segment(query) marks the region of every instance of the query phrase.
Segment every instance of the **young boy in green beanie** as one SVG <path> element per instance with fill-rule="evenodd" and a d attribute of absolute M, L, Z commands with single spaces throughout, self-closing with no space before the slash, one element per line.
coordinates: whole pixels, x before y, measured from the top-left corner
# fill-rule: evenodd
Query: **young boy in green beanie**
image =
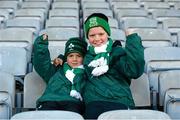
<path fill-rule="evenodd" d="M 84 115 L 85 119 L 97 119 L 100 114 L 107 111 L 121 109 L 125 109 L 132 108 L 135 106 L 133 98 L 130 90 L 131 78 L 137 78 L 143 74 L 145 61 L 144 60 L 144 49 L 141 42 L 141 38 L 137 34 L 132 31 L 126 31 L 126 44 L 124 48 L 114 45 L 113 41 L 111 38 L 111 32 L 107 17 L 103 14 L 99 13 L 94 13 L 87 18 L 84 24 L 85 36 L 89 44 L 88 51 L 84 58 L 83 64 L 88 78 L 85 87 L 83 97 L 86 106 Z"/>
<path fill-rule="evenodd" d="M 82 114 L 84 110 L 84 107 L 82 95 L 83 88 L 85 84 L 85 79 L 84 68 L 82 64 L 84 55 L 86 54 L 87 44 L 86 42 L 81 40 L 78 38 L 71 38 L 66 42 L 64 58 L 64 63 L 58 67 L 52 64 L 51 61 L 50 54 L 48 48 L 48 35 L 44 34 L 38 37 L 37 37 L 34 43 L 33 53 L 34 55 L 33 60 L 33 64 L 36 71 L 43 79 L 46 82 L 47 86 L 42 96 L 38 99 L 37 104 L 37 109 L 40 110 L 64 110 L 76 112 Z"/>

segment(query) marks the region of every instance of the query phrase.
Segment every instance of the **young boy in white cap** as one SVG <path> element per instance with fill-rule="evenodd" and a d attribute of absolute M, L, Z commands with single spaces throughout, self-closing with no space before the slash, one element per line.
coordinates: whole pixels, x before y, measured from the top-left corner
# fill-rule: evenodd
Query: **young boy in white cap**
<path fill-rule="evenodd" d="M 34 54 L 33 59 L 33 64 L 36 71 L 43 79 L 46 82 L 47 86 L 42 96 L 38 99 L 37 104 L 37 109 L 40 110 L 64 110 L 76 112 L 83 115 L 84 107 L 82 95 L 83 88 L 85 84 L 85 79 L 86 77 L 84 73 L 84 68 L 82 64 L 84 55 L 86 54 L 87 44 L 86 42 L 75 37 L 76 38 L 71 38 L 66 42 L 64 58 L 64 63 L 58 67 L 52 64 L 51 65 L 51 61 L 50 54 L 48 48 L 48 35 L 44 34 L 38 37 L 37 37 L 34 43 L 33 54 Z"/>
<path fill-rule="evenodd" d="M 85 56 L 83 64 L 88 78 L 85 87 L 83 97 L 86 106 L 84 115 L 85 119 L 97 119 L 100 114 L 107 111 L 121 109 L 125 109 L 132 108 L 135 106 L 133 98 L 129 87 L 131 83 L 131 78 L 137 78 L 143 74 L 145 61 L 144 60 L 144 49 L 141 42 L 141 38 L 137 34 L 130 31 L 126 31 L 126 44 L 124 49 L 120 46 L 114 46 L 113 40 L 111 38 L 111 32 L 107 17 L 103 14 L 99 13 L 94 13 L 87 18 L 84 24 L 85 36 L 89 44 L 88 51 Z"/>

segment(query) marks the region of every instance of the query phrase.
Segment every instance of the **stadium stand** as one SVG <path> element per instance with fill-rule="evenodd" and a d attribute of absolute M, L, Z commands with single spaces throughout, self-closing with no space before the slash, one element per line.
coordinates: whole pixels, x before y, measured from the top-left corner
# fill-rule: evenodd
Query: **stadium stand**
<path fill-rule="evenodd" d="M 9 73 L 0 71 L 0 84 L 1 82 L 0 87 L 0 119 L 10 119 L 12 115 L 12 108 L 14 108 L 15 94 L 15 80 L 13 75 Z"/>
<path fill-rule="evenodd" d="M 31 109 L 35 109 L 35 103 L 37 96 L 33 98 L 29 98 L 33 92 L 27 92 L 27 89 L 30 89 L 31 85 L 29 84 L 35 84 L 43 89 L 44 84 L 38 81 L 40 79 L 33 69 L 32 62 L 32 54 L 33 43 L 37 35 L 41 35 L 44 33 L 48 33 L 49 43 L 49 49 L 52 60 L 60 54 L 64 54 L 64 47 L 67 40 L 71 37 L 84 37 L 83 28 L 83 23 L 89 15 L 95 12 L 101 12 L 108 16 L 112 34 L 111 38 L 114 40 L 118 40 L 122 42 L 122 47 L 125 47 L 126 38 L 125 35 L 125 29 L 132 28 L 140 35 L 145 51 L 146 66 L 144 74 L 136 80 L 132 80 L 131 88 L 137 109 L 156 109 L 156 111 L 149 111 L 149 113 L 154 112 L 161 112 L 166 113 L 173 119 L 180 119 L 178 113 L 180 112 L 179 107 L 180 106 L 179 99 L 179 83 L 175 84 L 173 81 L 180 80 L 171 78 L 173 75 L 178 76 L 176 72 L 180 67 L 179 63 L 180 31 L 179 20 L 180 22 L 180 0 L 0 0 L 0 69 L 14 75 L 15 83 L 17 81 L 24 85 L 19 86 L 17 83 L 15 85 L 15 96 L 14 101 L 11 106 L 13 111 L 8 115 L 7 107 L 1 104 L 0 105 L 0 110 L 5 110 L 5 112 L 0 112 L 0 116 L 6 117 L 17 114 L 19 112 L 30 111 Z M 36 94 L 40 95 L 42 91 L 41 90 L 33 89 Z M 131 111 L 137 116 L 132 115 L 132 117 L 137 118 L 139 113 L 135 111 Z M 0 90 L 6 85 L 0 81 Z M 167 79 L 174 79 L 170 82 L 165 82 Z M 141 118 L 143 113 L 148 112 L 143 110 L 141 113 Z M 118 115 L 120 116 L 119 113 L 115 113 L 114 117 Z M 32 100 L 27 103 L 27 99 Z M 21 109 L 21 111 L 16 110 L 16 108 Z M 157 115 L 150 114 L 150 116 L 155 116 Z M 168 89 L 166 93 L 164 89 Z M 19 50 L 23 53 L 18 53 Z M 9 61 L 10 58 L 14 60 Z"/>

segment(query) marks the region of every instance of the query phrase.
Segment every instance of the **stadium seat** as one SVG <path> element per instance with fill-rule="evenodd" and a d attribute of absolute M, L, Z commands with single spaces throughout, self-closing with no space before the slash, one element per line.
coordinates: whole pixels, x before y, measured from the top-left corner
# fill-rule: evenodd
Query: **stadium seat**
<path fill-rule="evenodd" d="M 180 2 L 180 0 L 163 0 L 166 2 L 172 2 L 176 3 Z"/>
<path fill-rule="evenodd" d="M 155 1 L 157 2 L 151 2 L 153 1 L 149 2 L 150 1 L 146 2 L 140 3 L 145 7 L 143 8 L 149 11 L 152 11 L 154 9 L 159 9 L 157 10 L 162 9 L 168 9 L 166 10 L 170 9 L 170 5 L 166 2 L 159 2 Z"/>
<path fill-rule="evenodd" d="M 175 9 L 180 10 L 180 1 L 176 3 L 174 3 L 174 5 Z"/>
<path fill-rule="evenodd" d="M 48 11 L 50 7 L 50 4 L 46 1 L 42 2 L 44 1 L 27 1 L 29 2 L 26 1 L 22 3 L 21 8 L 22 9 L 45 9 L 45 11 Z"/>
<path fill-rule="evenodd" d="M 121 120 L 119 119 L 126 120 L 149 120 L 147 119 L 152 120 L 171 120 L 169 116 L 166 113 L 158 111 L 152 110 L 112 110 L 114 111 L 110 111 L 102 113 L 98 118 L 98 120 Z"/>
<path fill-rule="evenodd" d="M 139 2 L 161 2 L 163 0 L 139 0 Z"/>
<path fill-rule="evenodd" d="M 53 2 L 78 2 L 78 0 L 53 0 Z"/>
<path fill-rule="evenodd" d="M 165 95 L 164 110 L 172 119 L 176 120 L 180 119 L 180 113 L 179 115 L 180 109 L 180 88 L 174 89 L 176 88 L 172 88 L 168 90 Z"/>
<path fill-rule="evenodd" d="M 50 46 L 48 47 L 49 49 L 51 60 L 53 60 L 60 54 L 64 54 L 65 50 L 65 45 L 66 41 L 61 41 L 60 43 L 56 42 L 58 43 L 54 42 L 50 43 Z M 57 44 L 58 44 L 58 45 L 57 46 Z"/>
<path fill-rule="evenodd" d="M 40 31 L 42 28 L 40 21 L 36 19 L 19 19 L 15 18 L 13 19 L 8 19 L 6 22 L 6 26 L 4 27 L 9 28 L 22 28 L 30 30 L 36 35 L 38 35 Z"/>
<path fill-rule="evenodd" d="M 1 77 L 0 82 L 0 119 L 10 119 L 10 118 L 12 115 L 12 108 L 14 107 L 15 95 L 15 80 L 13 75 L 9 73 L 0 71 L 0 79 Z"/>
<path fill-rule="evenodd" d="M 45 15 L 45 16 L 47 19 L 48 11 L 50 8 L 50 2 L 44 1 L 29 1 L 27 2 L 22 2 L 21 9 L 31 9 L 40 10 L 44 11 Z"/>
<path fill-rule="evenodd" d="M 86 2 L 105 2 L 107 0 L 81 0 L 81 4 L 85 3 Z"/>
<path fill-rule="evenodd" d="M 34 72 L 29 73 L 25 76 L 24 81 L 24 95 L 23 99 L 24 97 L 23 102 L 24 100 L 23 107 L 26 108 L 36 108 L 36 102 L 38 98 L 42 95 L 44 90 L 45 90 L 46 85 L 42 78 L 34 71 Z"/>
<path fill-rule="evenodd" d="M 5 9 L 9 11 L 10 12 L 12 12 L 18 9 L 19 7 L 19 1 L 0 1 L 0 9 Z"/>
<path fill-rule="evenodd" d="M 53 1 L 51 0 L 23 0 L 26 2 L 49 2 L 49 3 Z"/>
<path fill-rule="evenodd" d="M 68 39 L 72 37 L 79 37 L 79 30 L 72 28 L 47 28 L 43 30 L 40 33 L 40 35 L 46 33 L 48 35 L 49 45 L 49 49 L 52 61 L 55 57 L 57 57 L 60 53 L 63 54 L 64 54 L 64 50 L 65 44 Z"/>
<path fill-rule="evenodd" d="M 80 7 L 78 2 L 54 2 L 52 5 L 52 9 L 72 9 L 79 10 L 79 6 Z"/>
<path fill-rule="evenodd" d="M 145 72 L 149 74 L 148 75 L 150 82 L 150 87 L 158 91 L 158 76 L 160 72 L 170 70 L 180 69 L 180 55 L 178 53 L 180 52 L 180 48 L 176 47 L 153 47 L 149 48 L 146 48 L 144 52 L 146 64 L 145 67 Z"/>
<path fill-rule="evenodd" d="M 66 20 L 64 17 L 64 19 L 56 17 L 57 18 L 51 19 L 47 19 L 46 21 L 45 28 L 74 28 L 78 30 L 79 32 L 79 25 L 80 27 L 79 23 L 79 19 L 69 18 L 67 16 Z"/>
<path fill-rule="evenodd" d="M 131 2 L 125 1 L 127 2 L 115 2 L 111 5 L 113 5 L 113 10 L 117 10 L 120 9 L 118 10 L 125 9 L 141 9 L 141 5 L 137 2 Z"/>
<path fill-rule="evenodd" d="M 20 120 L 29 119 L 33 120 L 31 119 L 42 120 L 51 120 L 55 119 L 62 120 L 68 120 L 66 119 L 73 120 L 84 120 L 82 116 L 79 114 L 74 112 L 66 111 L 54 111 L 50 110 L 52 111 L 30 111 L 18 113 L 14 115 L 11 119 L 12 120 Z"/>
<path fill-rule="evenodd" d="M 83 10 L 88 9 L 111 9 L 110 6 L 111 5 L 107 2 L 100 2 L 96 1 L 98 2 L 86 2 L 82 4 L 82 8 Z"/>
<path fill-rule="evenodd" d="M 120 22 L 122 18 L 131 17 L 148 17 L 148 12 L 146 10 L 140 9 L 116 9 L 118 10 L 114 10 L 115 14 L 115 18 L 119 20 Z"/>
<path fill-rule="evenodd" d="M 42 9 L 19 9 L 17 10 L 16 10 L 14 14 L 15 14 L 14 17 L 20 19 L 18 18 L 23 19 L 35 19 L 40 20 L 41 25 L 43 28 L 44 22 L 47 16 L 44 10 Z"/>
<path fill-rule="evenodd" d="M 121 18 L 121 21 L 119 21 L 120 23 L 120 27 L 121 29 L 136 28 L 158 28 L 158 21 L 153 19 L 142 17 L 132 17 L 128 18 Z"/>
<path fill-rule="evenodd" d="M 159 88 L 158 77 L 160 73 L 169 70 L 175 70 L 180 69 L 180 55 L 178 53 L 180 52 L 180 48 L 176 47 L 152 47 L 150 48 L 146 48 L 144 52 L 145 62 L 146 62 L 145 67 L 145 73 L 147 73 L 150 84 L 150 89 L 153 96 L 152 97 L 153 105 L 158 105 L 157 101 L 158 97 L 157 95 L 159 92 Z"/>
<path fill-rule="evenodd" d="M 159 82 L 159 102 L 160 106 L 162 106 L 164 107 L 164 111 L 173 119 L 180 119 L 179 110 L 180 112 L 180 81 L 179 83 L 180 77 L 180 70 L 168 70 L 170 71 L 161 72 L 158 78 Z"/>
<path fill-rule="evenodd" d="M 26 29 L 20 28 L 7 28 L 5 29 L 1 29 L 0 32 L 0 46 L 6 47 L 4 46 L 15 47 L 19 47 L 24 48 L 27 52 L 28 61 L 30 61 L 31 58 L 32 44 L 34 37 L 34 33 L 31 31 Z"/>
<path fill-rule="evenodd" d="M 151 104 L 150 97 L 149 81 L 148 77 L 146 73 L 142 73 L 144 74 L 142 75 L 138 78 L 137 79 L 133 79 L 131 82 L 131 86 L 130 86 L 133 97 L 135 103 L 135 107 L 141 107 L 145 108 L 145 107 L 149 108 L 148 107 L 150 108 Z"/>
<path fill-rule="evenodd" d="M 122 46 L 125 46 L 126 36 L 124 31 L 120 29 L 111 29 L 111 37 L 114 41 L 115 40 L 121 41 Z"/>
<path fill-rule="evenodd" d="M 108 18 L 113 18 L 113 11 L 109 9 L 84 9 L 83 12 L 83 20 L 85 21 L 87 17 L 93 13 L 97 13 L 96 12 L 105 14 Z"/>
<path fill-rule="evenodd" d="M 1 45 L 0 50 L 0 65 L 1 63 L 0 67 L 1 71 L 4 71 L 12 74 L 16 76 L 24 76 L 26 73 L 28 60 L 27 59 L 27 52 L 24 48 L 16 47 L 2 47 Z"/>
<path fill-rule="evenodd" d="M 67 9 L 63 8 L 61 9 L 53 9 L 49 10 L 49 19 L 58 17 L 59 18 L 66 18 L 64 19 L 70 18 L 79 19 L 79 12 L 75 9 Z"/>
<path fill-rule="evenodd" d="M 114 29 L 118 29 L 119 27 L 117 19 L 113 18 L 108 18 L 108 22 L 111 28 Z"/>
<path fill-rule="evenodd" d="M 162 20 L 163 29 L 167 30 L 171 33 L 173 34 L 174 33 L 175 34 L 176 32 L 176 35 L 179 30 L 180 32 L 180 18 L 167 18 Z"/>
<path fill-rule="evenodd" d="M 179 18 L 180 16 L 180 11 L 179 10 L 171 9 L 155 9 L 150 12 L 151 13 L 153 18 L 160 21 L 163 19 L 171 17 L 174 17 L 177 18 L 175 17 Z"/>
<path fill-rule="evenodd" d="M 140 29 L 135 29 L 134 32 L 138 33 L 140 36 L 142 40 L 142 43 L 145 48 L 152 47 L 166 47 L 173 46 L 174 43 L 173 42 L 171 38 L 171 36 L 170 32 L 166 31 L 167 30 L 158 29 L 142 28 L 138 28 Z"/>

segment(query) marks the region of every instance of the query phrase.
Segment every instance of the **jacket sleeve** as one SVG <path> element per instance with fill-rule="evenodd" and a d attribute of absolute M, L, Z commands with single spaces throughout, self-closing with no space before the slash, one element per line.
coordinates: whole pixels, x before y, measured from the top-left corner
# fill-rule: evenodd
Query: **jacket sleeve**
<path fill-rule="evenodd" d="M 56 67 L 52 64 L 51 65 L 51 61 L 50 54 L 48 48 L 48 40 L 43 40 L 43 35 L 42 35 L 38 37 L 37 37 L 34 43 L 33 50 L 33 64 L 36 71 L 44 80 L 47 84 L 52 75 L 54 75 L 56 71 Z"/>
<path fill-rule="evenodd" d="M 135 33 L 133 34 L 132 34 L 128 36 L 127 37 L 125 49 L 125 53 L 126 53 L 124 56 L 120 57 L 117 63 L 116 64 L 118 65 L 115 65 L 117 70 L 122 74 L 123 74 L 127 77 L 129 78 L 133 78 L 135 79 L 142 75 L 142 74 L 144 71 L 145 60 L 144 59 L 144 47 L 142 45 L 141 38 Z M 122 69 L 119 69 L 120 68 Z"/>

